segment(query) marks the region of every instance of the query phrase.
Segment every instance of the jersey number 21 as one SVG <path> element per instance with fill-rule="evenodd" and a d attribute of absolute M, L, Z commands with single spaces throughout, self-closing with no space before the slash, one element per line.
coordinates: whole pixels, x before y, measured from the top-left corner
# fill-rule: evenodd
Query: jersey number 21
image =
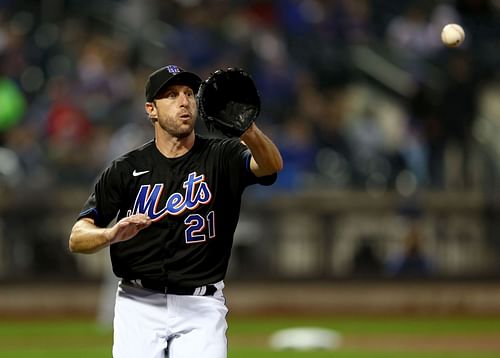
<path fill-rule="evenodd" d="M 207 234 L 209 238 L 215 238 L 215 215 L 213 210 L 207 214 L 206 218 L 199 214 L 192 214 L 187 217 L 184 222 L 187 227 L 185 230 L 185 240 L 187 244 L 203 242 L 207 240 Z"/>

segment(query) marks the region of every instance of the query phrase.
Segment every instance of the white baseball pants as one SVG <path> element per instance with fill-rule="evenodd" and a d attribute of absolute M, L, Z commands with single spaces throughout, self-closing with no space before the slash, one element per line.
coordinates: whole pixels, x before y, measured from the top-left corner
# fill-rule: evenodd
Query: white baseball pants
<path fill-rule="evenodd" d="M 136 287 L 119 284 L 117 292 L 115 305 L 114 328 L 113 358 L 191 358 L 195 357 L 214 358 L 227 358 L 226 320 L 227 310 L 222 290 L 225 284 L 221 281 L 215 285 L 218 289 L 214 296 L 203 296 L 177 295 L 158 293 Z"/>

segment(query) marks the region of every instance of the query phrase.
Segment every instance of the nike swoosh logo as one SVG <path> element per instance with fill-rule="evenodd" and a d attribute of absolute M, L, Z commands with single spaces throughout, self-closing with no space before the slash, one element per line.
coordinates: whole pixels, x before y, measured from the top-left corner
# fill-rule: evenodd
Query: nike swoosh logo
<path fill-rule="evenodd" d="M 134 177 L 139 176 L 145 174 L 149 172 L 149 170 L 143 171 L 139 171 L 139 172 L 135 170 L 134 170 L 132 174 Z"/>

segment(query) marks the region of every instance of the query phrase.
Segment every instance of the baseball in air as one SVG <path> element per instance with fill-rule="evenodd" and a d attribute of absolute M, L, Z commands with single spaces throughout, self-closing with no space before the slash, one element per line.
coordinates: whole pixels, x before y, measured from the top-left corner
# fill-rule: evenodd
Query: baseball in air
<path fill-rule="evenodd" d="M 461 45 L 465 38 L 465 33 L 463 29 L 460 25 L 456 24 L 448 24 L 443 27 L 441 34 L 442 41 L 446 46 L 451 47 L 456 47 Z"/>

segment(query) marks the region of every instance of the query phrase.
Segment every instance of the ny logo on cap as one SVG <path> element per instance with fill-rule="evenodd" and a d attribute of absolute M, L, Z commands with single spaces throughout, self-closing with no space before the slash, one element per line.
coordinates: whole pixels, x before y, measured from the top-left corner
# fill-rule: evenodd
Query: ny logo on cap
<path fill-rule="evenodd" d="M 171 73 L 172 74 L 179 73 L 183 71 L 177 66 L 173 65 L 169 65 L 167 66 L 166 67 L 167 71 Z"/>

